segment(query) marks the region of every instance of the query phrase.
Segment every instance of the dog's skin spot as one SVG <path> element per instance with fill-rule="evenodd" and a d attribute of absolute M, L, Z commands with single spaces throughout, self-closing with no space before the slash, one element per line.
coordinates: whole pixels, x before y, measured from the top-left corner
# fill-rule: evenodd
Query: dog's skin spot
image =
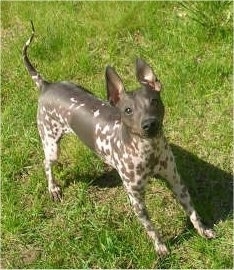
<path fill-rule="evenodd" d="M 163 160 L 162 161 L 161 159 L 160 164 L 165 170 L 167 167 L 167 162 Z"/>
<path fill-rule="evenodd" d="M 142 164 L 138 164 L 136 168 L 136 172 L 139 176 L 142 175 L 143 169 L 143 165 Z"/>
<path fill-rule="evenodd" d="M 82 107 L 86 105 L 82 103 L 83 104 L 78 105 L 75 109 L 76 110 L 78 110 Z"/>
<path fill-rule="evenodd" d="M 77 99 L 76 99 L 72 97 L 71 99 L 70 97 L 71 102 L 76 103 L 78 102 Z"/>
<path fill-rule="evenodd" d="M 120 140 L 119 142 L 118 140 L 116 144 L 119 149 L 120 147 L 120 143 L 121 145 Z"/>
<path fill-rule="evenodd" d="M 188 196 L 187 193 L 186 193 L 182 191 L 180 195 L 180 196 L 182 199 L 187 197 Z"/>
<path fill-rule="evenodd" d="M 155 159 L 155 165 L 158 165 L 159 163 L 159 158 L 157 156 Z"/>
<path fill-rule="evenodd" d="M 131 161 L 128 165 L 128 169 L 131 170 L 135 169 L 134 168 L 134 165 Z"/>
<path fill-rule="evenodd" d="M 124 175 L 125 175 L 126 178 L 133 182 L 135 182 L 134 175 L 135 177 L 135 175 L 134 171 L 130 171 L 126 170 Z"/>
<path fill-rule="evenodd" d="M 72 103 L 69 107 L 70 110 L 74 108 L 72 107 L 75 107 L 75 103 Z"/>
<path fill-rule="evenodd" d="M 35 75 L 37 76 L 32 76 L 32 78 L 36 84 L 36 85 L 39 89 L 40 85 L 38 81 L 40 79 L 39 75 Z"/>
<path fill-rule="evenodd" d="M 101 133 L 102 134 L 104 135 L 107 134 L 110 129 L 110 126 L 108 125 L 106 125 Z M 98 111 L 98 113 L 99 113 L 99 112 Z"/>
<path fill-rule="evenodd" d="M 184 185 L 182 188 L 182 193 L 186 193 L 187 191 L 187 189 Z"/>
<path fill-rule="evenodd" d="M 99 116 L 100 115 L 100 111 L 98 110 L 97 109 L 94 113 L 94 116 L 95 118 Z"/>
<path fill-rule="evenodd" d="M 107 155 L 110 155 L 111 151 L 110 153 L 110 149 L 107 149 L 106 152 Z"/>

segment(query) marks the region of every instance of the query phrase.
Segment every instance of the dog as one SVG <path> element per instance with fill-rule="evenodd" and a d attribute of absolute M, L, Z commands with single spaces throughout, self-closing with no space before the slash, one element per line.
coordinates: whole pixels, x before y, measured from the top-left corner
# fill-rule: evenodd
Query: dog
<path fill-rule="evenodd" d="M 198 233 L 205 238 L 214 238 L 215 234 L 213 230 L 205 227 L 201 221 L 193 205 L 187 188 L 182 181 L 177 169 L 174 156 L 163 132 L 164 107 L 160 95 L 162 86 L 151 67 L 143 59 L 136 59 L 136 75 L 141 87 L 131 92 L 126 92 L 122 80 L 112 67 L 107 66 L 106 71 L 107 101 L 100 100 L 89 91 L 82 87 L 66 81 L 51 83 L 43 79 L 29 60 L 27 50 L 34 37 L 34 27 L 32 23 L 32 34 L 25 44 L 22 53 L 25 66 L 40 92 L 37 117 L 37 124 L 43 147 L 45 156 L 44 162 L 49 192 L 54 200 L 62 200 L 61 189 L 54 179 L 52 168 L 58 157 L 59 141 L 64 134 L 71 132 L 75 134 L 106 163 L 118 171 L 135 213 L 153 242 L 156 252 L 160 255 L 168 255 L 168 250 L 150 219 L 144 201 L 144 188 L 150 176 L 160 175 L 168 181 L 176 197 L 183 207 Z"/>

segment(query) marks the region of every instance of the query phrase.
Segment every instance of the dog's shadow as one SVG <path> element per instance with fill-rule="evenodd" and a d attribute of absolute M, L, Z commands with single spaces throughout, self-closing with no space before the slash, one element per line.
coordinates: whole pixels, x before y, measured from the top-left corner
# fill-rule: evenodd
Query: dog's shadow
<path fill-rule="evenodd" d="M 108 165 L 104 164 L 103 165 L 103 173 L 98 173 L 95 169 L 94 171 L 90 171 L 84 174 L 79 172 L 80 171 L 76 171 L 71 174 L 69 173 L 65 175 L 65 179 L 63 176 L 64 183 L 63 184 L 63 188 L 67 188 L 68 187 L 73 183 L 79 182 L 81 181 L 87 183 L 87 185 L 97 187 L 101 189 L 108 188 L 114 188 L 122 185 L 122 182 L 120 177 L 119 176 L 117 171 Z M 65 165 L 59 162 L 57 167 L 60 167 L 60 170 L 63 170 L 64 166 Z"/>
<path fill-rule="evenodd" d="M 232 174 L 221 169 L 199 158 L 193 154 L 176 145 L 171 144 L 171 147 L 176 159 L 178 170 L 188 188 L 196 209 L 205 223 L 210 226 L 221 220 L 224 220 L 232 214 L 233 206 L 233 197 Z M 107 166 L 106 166 L 103 174 L 96 175 L 91 172 L 84 176 L 78 175 L 73 175 L 72 179 L 84 179 L 91 185 L 100 188 L 113 188 L 122 185 L 121 179 L 116 171 Z M 65 179 L 64 187 L 69 186 L 71 181 L 69 179 Z"/>
<path fill-rule="evenodd" d="M 225 220 L 228 216 L 232 215 L 233 207 L 233 179 L 232 174 L 221 169 L 199 158 L 193 154 L 176 145 L 172 144 L 171 145 L 172 150 L 175 156 L 178 169 L 184 181 L 188 188 L 192 198 L 194 204 L 196 209 L 199 213 L 201 217 L 207 225 L 211 226 L 217 222 L 221 220 Z"/>

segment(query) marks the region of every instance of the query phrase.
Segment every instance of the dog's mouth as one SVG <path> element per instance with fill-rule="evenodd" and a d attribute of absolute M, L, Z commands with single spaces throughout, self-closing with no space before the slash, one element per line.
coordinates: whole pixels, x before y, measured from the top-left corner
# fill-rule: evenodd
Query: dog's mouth
<path fill-rule="evenodd" d="M 143 131 L 142 133 L 142 137 L 147 138 L 154 138 L 160 135 L 161 133 L 162 128 L 161 130 L 161 128 L 156 130 Z"/>

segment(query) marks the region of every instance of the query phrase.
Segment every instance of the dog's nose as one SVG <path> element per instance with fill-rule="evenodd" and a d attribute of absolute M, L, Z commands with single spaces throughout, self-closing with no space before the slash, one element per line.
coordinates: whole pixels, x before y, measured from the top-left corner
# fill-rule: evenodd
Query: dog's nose
<path fill-rule="evenodd" d="M 158 124 L 157 120 L 155 119 L 157 118 L 148 118 L 150 119 L 146 119 L 142 121 L 141 126 L 143 130 L 147 132 L 153 130 L 155 130 L 157 128 Z"/>

